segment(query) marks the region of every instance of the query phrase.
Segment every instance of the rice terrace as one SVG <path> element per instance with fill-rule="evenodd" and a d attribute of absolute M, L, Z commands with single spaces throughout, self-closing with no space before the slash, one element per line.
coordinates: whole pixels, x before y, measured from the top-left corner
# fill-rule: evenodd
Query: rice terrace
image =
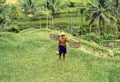
<path fill-rule="evenodd" d="M 0 0 L 0 82 L 120 82 L 120 0 Z"/>

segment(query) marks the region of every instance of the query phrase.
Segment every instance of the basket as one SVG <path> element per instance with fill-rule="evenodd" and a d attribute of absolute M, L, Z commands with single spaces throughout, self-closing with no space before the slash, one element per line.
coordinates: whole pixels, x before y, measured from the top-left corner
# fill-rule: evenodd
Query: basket
<path fill-rule="evenodd" d="M 74 39 L 70 39 L 69 42 L 70 47 L 75 48 L 79 48 L 81 44 L 79 40 Z"/>
<path fill-rule="evenodd" d="M 51 32 L 50 31 L 49 37 L 50 35 L 50 39 L 55 40 L 59 40 L 59 34 Z"/>

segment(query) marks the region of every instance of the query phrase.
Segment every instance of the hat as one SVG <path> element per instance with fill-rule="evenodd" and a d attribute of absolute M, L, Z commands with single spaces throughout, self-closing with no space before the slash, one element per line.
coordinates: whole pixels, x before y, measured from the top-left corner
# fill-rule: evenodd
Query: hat
<path fill-rule="evenodd" d="M 64 31 L 63 33 L 62 31 L 61 35 L 65 35 Z"/>

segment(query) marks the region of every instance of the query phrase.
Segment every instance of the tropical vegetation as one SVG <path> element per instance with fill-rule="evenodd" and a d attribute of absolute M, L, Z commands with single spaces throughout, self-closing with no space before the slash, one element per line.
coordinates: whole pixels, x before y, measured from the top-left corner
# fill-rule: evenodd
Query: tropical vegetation
<path fill-rule="evenodd" d="M 119 72 L 120 67 L 119 63 L 120 63 L 120 0 L 0 0 L 0 82 L 58 82 L 120 82 L 120 70 Z M 49 37 L 49 33 L 51 32 L 55 33 L 59 35 L 59 34 L 64 31 L 69 41 L 67 44 L 68 54 L 67 52 L 67 57 L 65 61 L 58 61 L 58 55 L 56 55 L 57 45 L 57 41 L 55 41 Z M 72 38 L 80 42 L 80 48 L 73 48 L 69 45 Z"/>

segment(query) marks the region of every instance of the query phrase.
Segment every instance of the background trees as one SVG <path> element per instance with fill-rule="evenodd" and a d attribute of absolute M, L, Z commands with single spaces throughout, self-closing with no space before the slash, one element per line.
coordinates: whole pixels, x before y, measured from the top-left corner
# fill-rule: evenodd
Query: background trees
<path fill-rule="evenodd" d="M 53 16 L 58 13 L 60 13 L 60 12 L 63 8 L 67 7 L 67 4 L 62 1 L 64 0 L 47 0 L 46 5 L 47 9 L 51 11 L 51 15 Z"/>
<path fill-rule="evenodd" d="M 45 26 L 45 23 L 47 27 L 49 23 L 50 24 L 55 24 L 55 30 L 57 25 L 58 26 L 63 28 L 64 26 L 69 28 L 70 27 L 72 26 L 72 29 L 77 28 L 77 33 L 76 30 L 72 30 L 75 35 L 85 35 L 93 32 L 98 34 L 102 36 L 100 37 L 106 36 L 107 33 L 109 35 L 110 33 L 114 35 L 119 37 L 120 18 L 120 5 L 119 7 L 120 1 L 118 0 L 79 0 L 81 1 L 75 0 L 35 0 L 18 0 L 17 6 L 15 5 L 9 5 L 4 2 L 7 0 L 1 0 L 0 11 L 0 16 L 1 25 L 3 25 L 2 28 L 6 26 L 9 26 L 9 24 L 13 24 L 16 20 L 18 22 L 16 23 L 25 22 L 30 22 L 31 25 L 33 22 L 34 21 L 41 25 Z M 54 27 L 53 25 L 50 25 L 50 27 Z M 52 18 L 52 22 L 50 21 Z M 3 21 L 4 18 L 4 23 Z M 71 22 L 72 20 L 72 24 Z M 89 24 L 88 22 L 89 20 Z"/>
<path fill-rule="evenodd" d="M 113 22 L 109 24 L 112 26 L 110 26 L 112 30 L 112 33 L 115 35 L 117 35 L 119 31 L 119 28 L 120 24 L 119 26 L 120 22 L 120 17 L 119 19 L 120 15 L 120 4 L 119 6 L 120 2 L 119 0 L 113 0 L 113 4 L 111 4 L 111 14 L 110 12 L 111 16 L 111 22 Z"/>
<path fill-rule="evenodd" d="M 24 3 L 22 5 L 23 9 L 22 7 L 24 13 L 29 14 L 34 14 L 34 13 L 36 9 L 35 4 L 31 1 L 33 0 L 28 0 L 24 1 Z"/>
<path fill-rule="evenodd" d="M 11 20 L 9 16 L 9 14 L 8 9 L 9 11 L 9 5 L 5 4 L 6 0 L 1 0 L 0 3 L 0 31 L 3 31 L 5 27 L 9 25 Z"/>
<path fill-rule="evenodd" d="M 90 4 L 91 8 L 90 6 L 90 11 L 92 11 L 92 14 L 89 25 L 92 26 L 90 25 L 94 23 L 93 22 L 97 19 L 98 19 L 99 25 L 99 31 L 98 31 L 100 35 L 103 35 L 106 29 L 105 30 L 106 26 L 106 25 L 108 18 L 107 18 L 110 12 L 109 8 L 110 10 L 110 7 L 109 6 L 111 2 L 110 0 L 98 0 L 94 6 L 91 2 Z"/>

